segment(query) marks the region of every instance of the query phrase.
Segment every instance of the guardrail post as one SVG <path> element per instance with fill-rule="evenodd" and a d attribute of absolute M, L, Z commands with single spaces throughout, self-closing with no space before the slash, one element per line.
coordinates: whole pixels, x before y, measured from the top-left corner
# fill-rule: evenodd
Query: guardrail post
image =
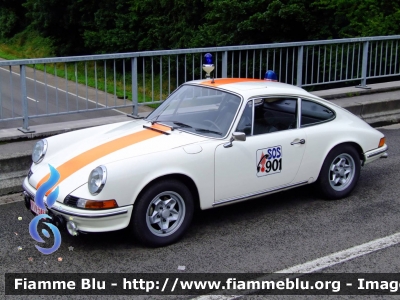
<path fill-rule="evenodd" d="M 228 55 L 227 51 L 223 51 L 225 52 L 222 52 L 222 78 L 226 78 L 228 77 L 227 73 L 228 65 L 227 61 L 228 59 Z"/>
<path fill-rule="evenodd" d="M 26 66 L 24 65 L 20 65 L 20 86 L 22 107 L 23 119 L 23 124 L 22 128 L 18 128 L 21 132 L 26 133 L 30 133 L 35 132 L 34 130 L 30 130 L 29 128 L 28 107 L 27 90 L 26 83 Z"/>
<path fill-rule="evenodd" d="M 297 67 L 297 72 L 296 85 L 299 87 L 303 86 L 302 85 L 303 64 L 303 46 L 299 46 L 298 49 Z"/>
<path fill-rule="evenodd" d="M 3 107 L 2 100 L 2 95 L 1 86 L 0 89 L 0 121 L 3 117 L 3 115 L 2 108 Z"/>
<path fill-rule="evenodd" d="M 371 88 L 366 85 L 367 73 L 368 56 L 369 42 L 370 41 L 365 41 L 363 44 L 363 50 L 362 65 L 361 84 L 355 87 L 366 89 L 370 89 Z"/>
<path fill-rule="evenodd" d="M 133 57 L 132 59 L 131 57 L 131 63 L 132 83 L 132 114 L 127 115 L 130 117 L 136 118 L 140 118 L 138 114 L 138 85 L 137 66 L 137 57 Z"/>

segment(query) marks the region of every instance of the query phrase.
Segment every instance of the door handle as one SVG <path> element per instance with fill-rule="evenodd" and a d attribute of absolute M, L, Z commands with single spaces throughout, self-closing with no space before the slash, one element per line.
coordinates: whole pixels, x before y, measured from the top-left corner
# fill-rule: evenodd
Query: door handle
<path fill-rule="evenodd" d="M 292 141 L 294 142 L 291 142 L 291 145 L 301 144 L 305 144 L 305 140 L 303 139 L 299 140 L 301 141 L 296 142 Z"/>

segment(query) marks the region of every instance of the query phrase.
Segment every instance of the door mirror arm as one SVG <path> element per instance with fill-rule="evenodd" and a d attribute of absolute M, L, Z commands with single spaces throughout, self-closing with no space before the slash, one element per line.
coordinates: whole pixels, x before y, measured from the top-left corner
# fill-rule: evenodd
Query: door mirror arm
<path fill-rule="evenodd" d="M 228 148 L 232 147 L 233 143 L 233 141 L 246 141 L 246 134 L 242 132 L 233 132 L 230 141 L 224 144 L 224 148 Z"/>

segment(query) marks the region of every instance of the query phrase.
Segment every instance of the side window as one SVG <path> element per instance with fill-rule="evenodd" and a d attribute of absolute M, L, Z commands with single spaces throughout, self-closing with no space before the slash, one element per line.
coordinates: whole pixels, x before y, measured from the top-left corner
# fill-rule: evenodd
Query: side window
<path fill-rule="evenodd" d="M 301 127 L 304 127 L 314 125 L 319 123 L 328 121 L 334 119 L 335 115 L 335 113 L 330 109 L 322 105 L 312 101 L 302 99 L 301 110 Z"/>
<path fill-rule="evenodd" d="M 254 135 L 274 132 L 296 128 L 297 98 L 263 98 L 260 103 L 257 103 L 258 100 L 255 100 L 254 115 L 254 129 L 253 133 Z"/>
<path fill-rule="evenodd" d="M 237 127 L 236 131 L 243 132 L 248 136 L 268 133 L 291 129 L 296 128 L 297 102 L 297 98 L 262 98 L 258 99 L 255 99 L 248 102 Z M 253 110 L 252 104 L 254 107 L 254 118 L 252 118 Z"/>

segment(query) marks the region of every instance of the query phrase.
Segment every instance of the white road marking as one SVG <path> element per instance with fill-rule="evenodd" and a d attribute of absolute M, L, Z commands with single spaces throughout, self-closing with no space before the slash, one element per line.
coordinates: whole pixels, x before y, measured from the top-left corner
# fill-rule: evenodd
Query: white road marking
<path fill-rule="evenodd" d="M 233 296 L 216 295 L 203 295 L 205 296 L 200 296 L 196 298 L 193 298 L 193 300 L 228 300 L 237 299 L 243 296 L 239 296 L 231 295 Z"/>
<path fill-rule="evenodd" d="M 107 107 L 108 106 L 95 101 L 88 98 L 83 97 L 64 90 L 42 82 L 29 77 L 26 77 L 27 79 L 38 83 L 43 85 L 57 90 L 71 95 L 75 97 L 77 97 L 83 100 L 86 100 L 90 102 L 98 105 L 103 107 Z M 117 109 L 110 109 L 112 110 L 121 114 L 122 114 L 126 115 L 127 114 Z M 0 69 L 8 72 L 10 71 L 4 68 L 5 67 L 0 67 Z M 13 71 L 10 72 L 14 74 L 15 75 L 19 76 L 21 75 Z"/>
<path fill-rule="evenodd" d="M 39 102 L 39 101 L 34 99 L 30 97 L 27 97 L 27 99 L 28 99 L 35 102 Z"/>
<path fill-rule="evenodd" d="M 359 257 L 396 245 L 400 243 L 400 232 L 392 235 L 381 238 L 337 252 L 314 260 L 275 272 L 276 273 L 283 273 L 287 274 L 294 273 L 299 273 L 304 274 L 316 272 L 353 259 Z M 242 296 L 205 295 L 192 299 L 199 300 L 229 300 L 241 298 Z"/>
<path fill-rule="evenodd" d="M 301 264 L 276 272 L 277 273 L 309 273 L 316 272 L 343 262 L 380 250 L 400 243 L 400 232 L 392 235 L 388 236 L 378 239 L 338 252 L 329 255 Z"/>

